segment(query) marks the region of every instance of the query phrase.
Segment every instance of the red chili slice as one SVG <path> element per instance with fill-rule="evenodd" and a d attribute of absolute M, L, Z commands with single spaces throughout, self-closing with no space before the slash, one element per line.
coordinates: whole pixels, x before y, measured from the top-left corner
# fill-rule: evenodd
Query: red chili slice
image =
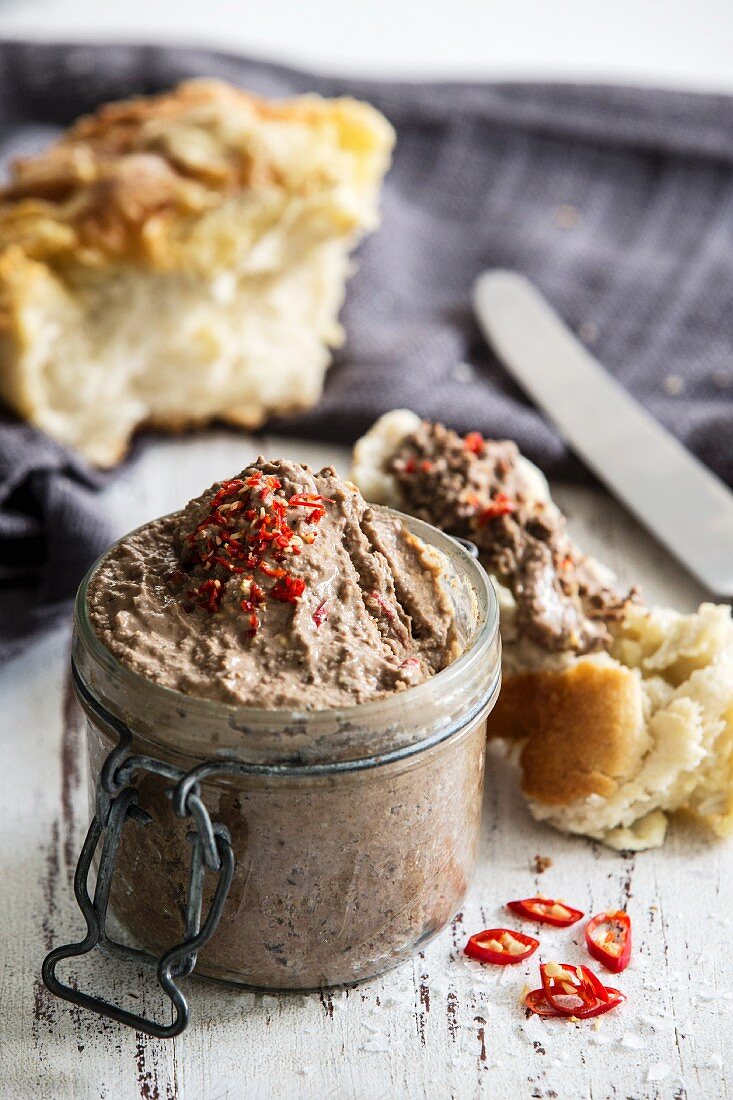
<path fill-rule="evenodd" d="M 528 992 L 525 997 L 525 1004 L 532 1012 L 542 1017 L 566 1018 L 563 1014 L 558 1012 L 548 1004 L 545 996 L 544 989 L 540 988 Z"/>
<path fill-rule="evenodd" d="M 589 953 L 607 969 L 614 973 L 620 973 L 629 965 L 632 945 L 631 922 L 627 913 L 619 910 L 599 913 L 590 919 L 585 930 L 586 943 Z"/>
<path fill-rule="evenodd" d="M 578 1016 L 581 1012 L 607 1002 L 609 998 L 606 988 L 597 976 L 585 966 L 577 966 L 570 964 L 545 963 L 540 966 L 542 985 L 548 1004 L 561 1014 Z"/>
<path fill-rule="evenodd" d="M 535 938 L 517 931 L 501 928 L 494 928 L 485 930 L 470 937 L 464 949 L 465 954 L 482 962 L 500 965 L 516 964 L 530 957 L 539 948 L 539 941 Z"/>
<path fill-rule="evenodd" d="M 547 898 L 536 897 L 507 902 L 507 908 L 526 919 L 559 927 L 568 927 L 582 918 L 584 913 L 561 902 Z"/>
<path fill-rule="evenodd" d="M 625 995 L 615 988 L 607 987 L 608 1000 L 577 1011 L 570 1014 L 558 1011 L 551 1006 L 548 1002 L 543 988 L 530 991 L 525 998 L 525 1004 L 529 1010 L 543 1018 L 586 1019 L 598 1016 L 619 1006 L 626 1000 Z"/>
<path fill-rule="evenodd" d="M 598 1002 L 596 1005 L 580 1010 L 575 1014 L 579 1019 L 587 1019 L 599 1016 L 619 1006 L 625 1002 L 626 998 L 624 994 L 616 988 L 610 987 L 604 987 L 607 995 L 607 1000 Z"/>

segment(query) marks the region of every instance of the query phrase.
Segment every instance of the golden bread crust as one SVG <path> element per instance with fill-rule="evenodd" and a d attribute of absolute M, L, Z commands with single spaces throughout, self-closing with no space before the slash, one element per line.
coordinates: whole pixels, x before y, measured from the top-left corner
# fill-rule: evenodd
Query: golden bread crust
<path fill-rule="evenodd" d="M 254 430 L 271 417 L 311 407 L 319 397 L 331 349 L 343 339 L 337 318 L 350 268 L 348 254 L 360 236 L 378 224 L 378 194 L 395 137 L 389 124 L 373 107 L 347 98 L 327 100 L 311 95 L 272 103 L 219 81 L 190 81 L 165 94 L 107 105 L 75 125 L 46 151 L 16 163 L 0 196 L 0 397 L 15 411 L 101 467 L 114 465 L 125 453 L 130 437 L 143 423 L 176 431 L 221 420 Z"/>
<path fill-rule="evenodd" d="M 643 716 L 640 677 L 629 669 L 582 659 L 563 670 L 522 673 L 505 677 L 498 702 L 488 721 L 488 737 L 523 742 L 520 757 L 523 790 L 528 797 L 549 806 L 561 806 L 592 795 L 608 798 L 638 764 L 640 744 L 643 740 Z"/>
<path fill-rule="evenodd" d="M 329 186 L 345 171 L 356 188 L 374 189 L 386 168 L 394 137 L 387 121 L 369 105 L 346 98 L 329 101 L 312 95 L 271 102 L 217 80 L 196 80 L 183 83 L 171 92 L 106 105 L 77 123 L 43 153 L 14 163 L 9 184 L 0 191 L 0 249 L 18 243 L 28 256 L 56 264 L 73 262 L 92 267 L 124 262 L 166 269 L 180 266 L 187 233 L 199 217 L 242 193 L 286 191 L 304 196 Z"/>

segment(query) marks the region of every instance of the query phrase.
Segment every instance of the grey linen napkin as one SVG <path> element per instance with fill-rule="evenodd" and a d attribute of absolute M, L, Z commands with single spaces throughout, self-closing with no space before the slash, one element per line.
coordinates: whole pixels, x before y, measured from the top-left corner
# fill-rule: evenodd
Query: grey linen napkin
<path fill-rule="evenodd" d="M 310 92 L 363 96 L 382 110 L 397 128 L 398 150 L 384 189 L 382 228 L 362 244 L 343 313 L 348 339 L 335 358 L 321 403 L 309 413 L 270 425 L 272 430 L 349 443 L 381 413 L 398 405 L 489 436 L 510 437 L 551 475 L 582 476 L 582 471 L 552 428 L 511 382 L 488 351 L 472 319 L 469 290 L 474 277 L 486 266 L 517 268 L 530 276 L 619 380 L 706 463 L 733 484 L 733 100 L 727 97 L 612 87 L 545 85 L 376 82 L 317 76 L 211 51 L 135 46 L 0 43 L 0 160 L 36 150 L 78 115 L 109 99 L 161 90 L 189 76 L 216 76 L 271 96 Z M 14 612 L 0 615 L 0 660 L 67 606 L 74 583 L 106 538 L 89 492 L 94 480 L 60 452 L 26 429 L 6 427 L 0 437 L 0 479 L 15 488 L 0 496 L 0 542 L 5 590 Z M 31 585 L 12 546 L 32 526 L 41 552 Z M 62 577 L 54 559 L 62 539 L 67 563 Z M 20 524 L 12 509 L 22 497 L 25 518 Z"/>
<path fill-rule="evenodd" d="M 28 642 L 67 613 L 77 587 L 87 568 L 110 543 L 109 529 L 95 492 L 100 480 L 71 456 L 41 433 L 27 426 L 5 421 L 0 424 L 0 663 L 23 649 Z"/>

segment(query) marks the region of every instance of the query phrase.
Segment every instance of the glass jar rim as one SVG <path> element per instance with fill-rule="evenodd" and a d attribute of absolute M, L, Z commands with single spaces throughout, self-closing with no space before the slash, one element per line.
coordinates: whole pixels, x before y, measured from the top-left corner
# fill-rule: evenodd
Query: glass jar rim
<path fill-rule="evenodd" d="M 445 553 L 453 566 L 460 571 L 471 586 L 477 602 L 476 624 L 463 652 L 448 666 L 421 683 L 370 701 L 339 708 L 295 709 L 260 708 L 190 695 L 158 683 L 126 666 L 106 646 L 93 627 L 88 611 L 87 593 L 90 581 L 105 559 L 132 531 L 109 547 L 91 567 L 79 586 L 75 601 L 73 659 L 82 683 L 95 697 L 100 694 L 90 670 L 95 669 L 109 675 L 121 692 L 129 691 L 131 697 L 170 708 L 187 722 L 218 721 L 226 728 L 242 733 L 257 729 L 284 728 L 294 726 L 342 725 L 346 726 L 386 724 L 401 712 L 414 711 L 435 701 L 436 691 L 448 697 L 466 683 L 483 678 L 486 688 L 468 709 L 467 720 L 474 717 L 496 693 L 500 670 L 499 609 L 496 595 L 488 574 L 466 549 L 448 535 L 423 521 L 391 509 L 378 507 L 382 511 L 396 516 L 416 535 Z M 119 696 L 102 700 L 115 717 L 129 721 L 130 708 L 117 705 Z M 151 737 L 152 743 L 173 748 L 179 747 L 170 740 Z M 424 741 L 434 743 L 434 737 L 425 736 Z M 482 662 L 488 662 L 491 667 L 482 669 Z M 365 756 L 375 755 L 371 750 Z"/>

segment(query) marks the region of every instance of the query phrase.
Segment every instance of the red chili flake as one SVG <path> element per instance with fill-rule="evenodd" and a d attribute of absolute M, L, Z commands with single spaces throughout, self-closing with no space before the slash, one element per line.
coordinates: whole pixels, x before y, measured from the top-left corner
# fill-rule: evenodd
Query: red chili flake
<path fill-rule="evenodd" d="M 575 923 L 583 917 L 583 912 L 553 899 L 541 897 L 535 897 L 507 902 L 507 908 L 526 919 L 559 927 L 567 927 Z"/>
<path fill-rule="evenodd" d="M 591 956 L 603 964 L 605 968 L 614 973 L 620 973 L 629 965 L 632 946 L 631 923 L 629 916 L 623 911 L 610 911 L 600 913 L 591 918 L 585 929 L 586 945 Z"/>
<path fill-rule="evenodd" d="M 319 494 L 295 493 L 289 501 L 276 495 L 283 485 L 278 477 L 255 470 L 245 479 L 238 478 L 223 482 L 209 502 L 208 512 L 194 530 L 186 536 L 186 543 L 192 548 L 194 564 L 210 574 L 215 570 L 223 571 L 223 581 L 213 575 L 187 595 L 209 611 L 219 610 L 223 587 L 235 575 L 259 571 L 277 581 L 268 594 L 250 578 L 249 595 L 240 601 L 242 611 L 248 616 L 251 634 L 255 634 L 260 624 L 258 609 L 269 596 L 279 601 L 295 603 L 305 591 L 305 582 L 289 575 L 282 565 L 288 555 L 301 555 L 301 541 L 314 542 L 315 532 L 308 532 L 298 539 L 286 520 L 288 506 L 307 508 L 307 522 L 317 524 L 325 514 L 325 505 L 334 501 Z"/>
<path fill-rule="evenodd" d="M 477 431 L 473 431 L 468 433 L 464 438 L 464 446 L 466 450 L 477 455 L 482 455 L 485 447 L 485 441 L 481 433 Z"/>
<path fill-rule="evenodd" d="M 395 621 L 396 616 L 394 611 L 383 597 L 377 591 L 373 591 L 369 594 L 369 598 L 375 601 L 380 607 L 391 622 Z"/>
<path fill-rule="evenodd" d="M 198 599 L 199 606 L 212 613 L 218 611 L 220 607 L 222 592 L 221 582 L 214 579 L 207 579 L 196 589 L 188 593 L 189 598 Z"/>
<path fill-rule="evenodd" d="M 324 600 L 319 606 L 313 614 L 312 618 L 317 628 L 318 628 L 328 619 L 329 613 L 327 605 L 327 601 Z"/>
<path fill-rule="evenodd" d="M 470 937 L 464 949 L 465 954 L 482 962 L 498 965 L 507 965 L 519 963 L 530 957 L 538 949 L 540 941 L 526 934 L 502 928 L 494 928 L 485 930 Z"/>
<path fill-rule="evenodd" d="M 434 468 L 435 464 L 431 460 L 425 459 L 420 462 L 420 468 L 421 472 L 426 473 L 430 473 Z"/>
<path fill-rule="evenodd" d="M 319 523 L 325 514 L 325 503 L 335 503 L 332 499 L 316 494 L 311 494 L 301 493 L 290 496 L 288 504 L 292 507 L 307 507 L 312 509 L 307 518 L 308 523 Z"/>
<path fill-rule="evenodd" d="M 411 474 L 415 472 L 417 468 L 417 460 L 413 457 L 408 458 L 404 464 L 403 471 L 408 474 Z"/>
<path fill-rule="evenodd" d="M 264 561 L 260 561 L 257 567 L 269 577 L 277 579 L 284 577 L 286 575 L 286 571 L 280 567 L 273 567 Z"/>
<path fill-rule="evenodd" d="M 260 622 L 256 608 L 265 601 L 266 595 L 263 589 L 256 582 L 251 581 L 249 585 L 249 596 L 242 599 L 240 605 L 243 611 L 249 615 L 249 619 L 250 629 L 249 634 L 253 637 L 259 628 Z"/>
<path fill-rule="evenodd" d="M 270 591 L 271 596 L 281 602 L 285 602 L 296 603 L 303 593 L 305 589 L 305 581 L 301 578 L 294 578 L 288 575 L 284 575 L 273 587 Z"/>
<path fill-rule="evenodd" d="M 213 560 L 232 573 L 237 574 L 242 574 L 246 571 L 243 567 L 236 565 L 219 555 L 214 555 Z"/>
<path fill-rule="evenodd" d="M 516 504 L 507 497 L 505 493 L 499 492 L 486 507 L 481 510 L 477 517 L 477 522 L 478 526 L 483 526 L 492 520 L 500 516 L 513 513 L 516 509 Z"/>
<path fill-rule="evenodd" d="M 405 643 L 407 639 L 407 633 L 403 625 L 398 618 L 396 613 L 386 600 L 376 591 L 371 591 L 368 598 L 376 602 L 390 623 L 395 634 Z"/>

